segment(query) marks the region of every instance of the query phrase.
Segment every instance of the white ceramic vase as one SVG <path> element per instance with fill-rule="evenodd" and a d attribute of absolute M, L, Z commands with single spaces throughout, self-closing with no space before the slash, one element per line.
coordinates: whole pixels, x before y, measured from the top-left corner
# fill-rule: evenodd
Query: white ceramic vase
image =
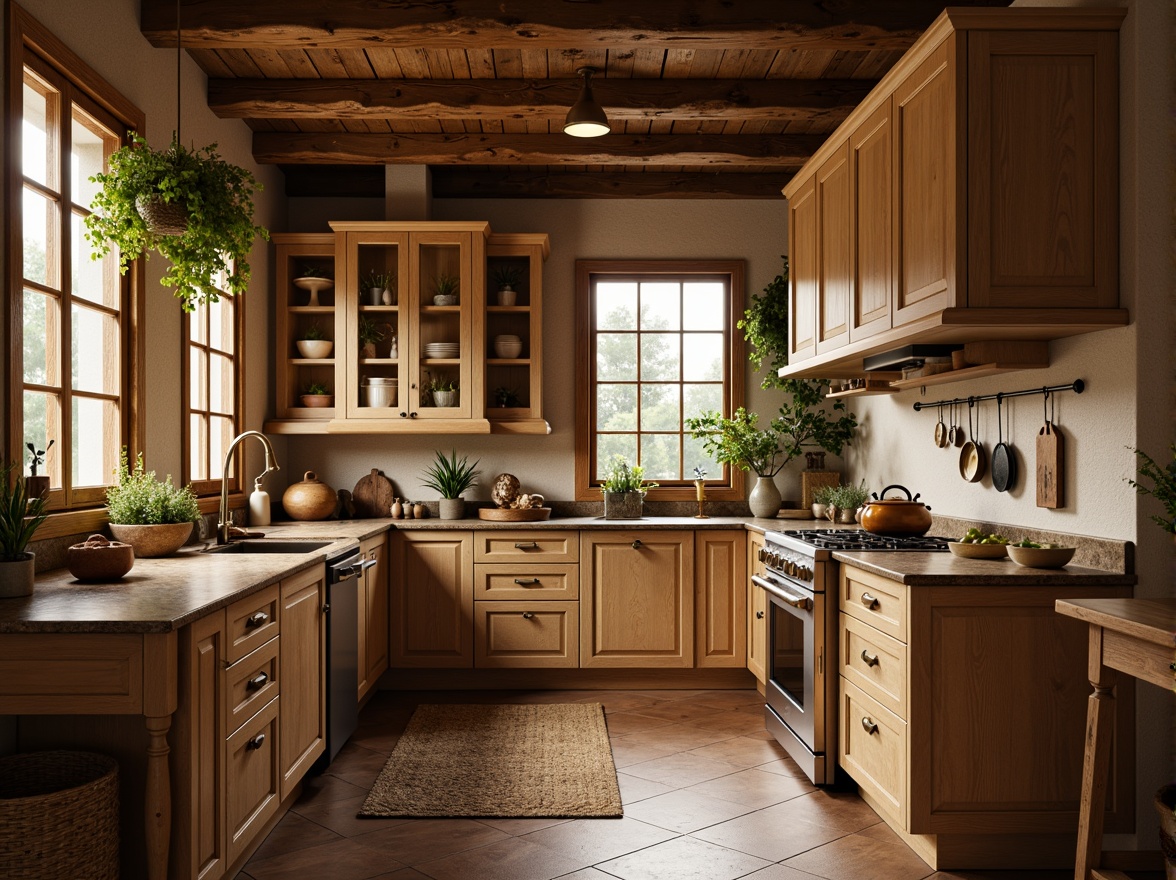
<path fill-rule="evenodd" d="M 782 500 L 782 496 L 772 477 L 758 476 L 757 481 L 749 496 L 748 501 L 752 514 L 759 518 L 775 518 L 780 510 Z"/>

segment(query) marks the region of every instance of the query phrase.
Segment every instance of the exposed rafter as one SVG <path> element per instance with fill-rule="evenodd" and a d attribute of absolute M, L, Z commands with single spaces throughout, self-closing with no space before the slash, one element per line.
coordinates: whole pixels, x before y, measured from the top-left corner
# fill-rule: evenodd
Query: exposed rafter
<path fill-rule="evenodd" d="M 823 141 L 824 137 L 803 135 L 611 135 L 589 139 L 574 139 L 562 134 L 422 134 L 312 133 L 254 132 L 253 153 L 258 162 L 273 164 L 383 164 L 562 165 L 741 165 L 780 169 L 800 167 Z"/>
<path fill-rule="evenodd" d="M 840 0 L 836 4 L 816 0 L 697 0 L 689 3 L 604 0 L 589 3 L 546 0 L 454 0 L 432 3 L 408 2 L 353 3 L 321 0 L 284 0 L 280 3 L 233 0 L 182 0 L 183 44 L 189 48 L 227 49 L 263 46 L 269 49 L 298 48 L 613 48 L 622 46 L 757 49 L 903 49 L 909 46 L 943 7 L 942 0 Z M 173 0 L 141 0 L 141 30 L 156 47 L 175 46 L 176 7 Z M 957 5 L 973 5 L 984 0 L 965 0 Z"/>
<path fill-rule="evenodd" d="M 464 119 L 561 119 L 578 96 L 579 80 L 467 79 L 435 80 L 277 79 L 213 78 L 208 83 L 208 105 L 219 116 L 227 118 L 303 118 Z M 875 82 L 867 80 L 821 79 L 816 80 L 628 79 L 594 82 L 594 95 L 612 120 L 656 119 L 701 120 L 840 121 L 863 99 Z"/>

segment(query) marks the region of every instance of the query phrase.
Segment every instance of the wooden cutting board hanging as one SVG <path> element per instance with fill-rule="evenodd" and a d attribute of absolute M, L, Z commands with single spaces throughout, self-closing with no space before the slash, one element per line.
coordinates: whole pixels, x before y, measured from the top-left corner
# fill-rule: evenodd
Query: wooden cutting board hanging
<path fill-rule="evenodd" d="M 1065 507 L 1064 494 L 1064 436 L 1052 419 L 1053 413 L 1052 396 L 1047 392 L 1046 397 L 1050 404 L 1050 417 L 1045 419 L 1044 425 L 1039 431 L 1036 441 L 1036 506 L 1046 508 L 1056 509 Z"/>
<path fill-rule="evenodd" d="M 362 477 L 357 483 L 352 493 L 352 498 L 355 508 L 355 515 L 359 518 L 367 518 L 388 516 L 394 499 L 392 482 L 377 469 L 372 469 L 369 475 Z"/>

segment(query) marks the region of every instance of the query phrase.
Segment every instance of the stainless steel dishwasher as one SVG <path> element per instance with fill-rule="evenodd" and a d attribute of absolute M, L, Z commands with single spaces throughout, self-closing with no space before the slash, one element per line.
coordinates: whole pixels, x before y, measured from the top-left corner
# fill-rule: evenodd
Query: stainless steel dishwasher
<path fill-rule="evenodd" d="M 326 749 L 312 769 L 317 772 L 324 771 L 356 729 L 358 712 L 358 625 L 359 587 L 365 571 L 375 565 L 375 560 L 364 560 L 357 547 L 351 547 L 326 558 L 327 585 L 326 624 Z"/>

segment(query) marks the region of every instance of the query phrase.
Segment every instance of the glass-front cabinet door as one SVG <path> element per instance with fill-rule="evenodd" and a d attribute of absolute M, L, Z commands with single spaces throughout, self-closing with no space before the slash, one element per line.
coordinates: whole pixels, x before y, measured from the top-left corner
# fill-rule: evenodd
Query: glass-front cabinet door
<path fill-rule="evenodd" d="M 347 307 L 339 318 L 338 336 L 346 340 L 346 398 L 342 411 L 346 419 L 398 419 L 403 410 L 407 419 L 409 370 L 407 353 L 411 307 L 409 275 L 409 234 L 402 232 L 366 231 L 347 233 L 344 237 L 344 288 Z"/>
<path fill-rule="evenodd" d="M 472 238 L 468 232 L 438 231 L 412 233 L 409 271 L 417 296 L 412 316 L 417 328 L 411 352 L 408 404 L 408 418 L 422 419 L 468 418 L 481 415 L 479 395 L 474 393 L 472 366 L 476 352 L 481 358 L 481 346 L 472 333 L 472 317 L 475 306 L 480 312 L 483 269 L 478 265 L 476 280 L 472 249 Z"/>

